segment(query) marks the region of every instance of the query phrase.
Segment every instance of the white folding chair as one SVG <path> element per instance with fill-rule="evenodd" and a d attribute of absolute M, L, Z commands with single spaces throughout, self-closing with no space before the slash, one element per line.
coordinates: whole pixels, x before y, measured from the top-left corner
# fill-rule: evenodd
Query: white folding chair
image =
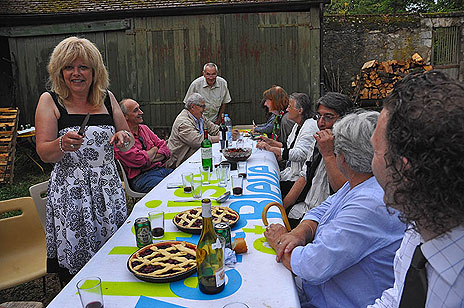
<path fill-rule="evenodd" d="M 118 167 L 123 178 L 123 184 L 125 191 L 127 195 L 134 199 L 134 203 L 135 203 L 135 199 L 143 198 L 144 197 L 146 193 L 136 191 L 131 188 L 124 168 L 122 164 L 119 160 L 116 160 L 118 165 Z"/>
<path fill-rule="evenodd" d="M 44 229 L 45 231 L 46 221 L 46 204 L 47 198 L 46 194 L 48 190 L 48 187 L 49 181 L 45 181 L 34 185 L 29 188 L 30 194 L 33 200 L 38 212 L 41 221 Z"/>

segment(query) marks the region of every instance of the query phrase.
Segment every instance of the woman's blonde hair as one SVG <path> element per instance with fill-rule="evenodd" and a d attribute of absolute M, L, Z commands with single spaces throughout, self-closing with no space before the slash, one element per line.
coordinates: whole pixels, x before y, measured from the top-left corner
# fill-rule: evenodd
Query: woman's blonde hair
<path fill-rule="evenodd" d="M 96 46 L 91 42 L 85 38 L 69 37 L 60 42 L 54 49 L 50 57 L 48 68 L 49 77 L 48 84 L 48 89 L 56 93 L 65 104 L 68 100 L 70 93 L 63 77 L 62 70 L 66 65 L 70 65 L 75 59 L 79 58 L 88 63 L 92 70 L 93 79 L 90 88 L 88 96 L 89 103 L 94 106 L 100 106 L 103 102 L 106 96 L 106 91 L 109 85 L 108 73 L 104 64 L 101 54 Z"/>

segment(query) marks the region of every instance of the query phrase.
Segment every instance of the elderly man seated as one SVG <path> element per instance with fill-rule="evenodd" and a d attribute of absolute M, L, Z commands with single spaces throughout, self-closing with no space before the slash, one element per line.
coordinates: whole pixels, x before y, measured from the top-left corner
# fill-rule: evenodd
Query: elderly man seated
<path fill-rule="evenodd" d="M 208 138 L 214 143 L 219 142 L 219 126 L 215 124 L 205 117 L 203 115 L 206 106 L 204 98 L 199 93 L 192 93 L 185 101 L 185 109 L 182 110 L 176 118 L 173 124 L 170 136 L 168 140 L 168 146 L 171 152 L 171 157 L 167 163 L 168 167 L 175 168 L 187 159 L 200 148 L 201 143 L 204 139 L 204 129 L 208 129 Z"/>
<path fill-rule="evenodd" d="M 372 174 L 371 165 L 373 150 L 370 139 L 377 123 L 378 111 L 351 113 L 335 123 L 333 133 L 335 137 L 334 148 L 338 168 L 348 180 L 338 191 L 319 206 L 312 209 L 304 216 L 303 220 L 295 229 L 288 233 L 281 224 L 272 224 L 264 233 L 269 243 L 276 251 L 277 255 L 276 259 L 298 276 L 302 284 L 300 299 L 302 307 L 364 307 L 380 295 L 384 289 L 393 286 L 393 261 L 395 253 L 400 244 L 406 227 L 399 221 L 397 212 L 390 214 L 385 207 L 383 201 L 383 191 Z"/>
<path fill-rule="evenodd" d="M 131 186 L 135 191 L 144 192 L 148 192 L 160 182 L 165 177 L 170 174 L 173 170 L 169 168 L 165 168 L 165 163 L 171 154 L 164 140 L 160 139 L 148 126 L 141 124 L 143 121 L 143 112 L 137 102 L 132 99 L 124 99 L 119 104 L 131 131 L 135 138 L 135 142 L 129 151 L 122 152 L 115 145 L 115 158 L 121 161 L 125 170 Z"/>

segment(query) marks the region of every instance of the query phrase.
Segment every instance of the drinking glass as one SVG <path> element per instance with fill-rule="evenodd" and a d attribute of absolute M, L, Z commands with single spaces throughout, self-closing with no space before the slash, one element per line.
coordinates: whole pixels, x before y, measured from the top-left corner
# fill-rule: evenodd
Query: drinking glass
<path fill-rule="evenodd" d="M 193 176 L 192 185 L 192 194 L 193 198 L 197 199 L 201 199 L 202 195 L 202 178 L 201 174 L 199 174 Z"/>
<path fill-rule="evenodd" d="M 218 186 L 225 187 L 227 186 L 227 178 L 226 180 L 227 174 L 227 166 L 220 164 L 216 170 L 216 175 L 218 183 Z"/>
<path fill-rule="evenodd" d="M 103 308 L 103 299 L 101 285 L 101 279 L 98 277 L 89 277 L 80 280 L 77 284 L 77 288 L 82 305 L 83 308 Z"/>
<path fill-rule="evenodd" d="M 244 148 L 244 144 L 245 142 L 243 138 L 243 133 L 240 133 L 240 134 L 236 142 L 236 148 Z"/>
<path fill-rule="evenodd" d="M 148 213 L 148 217 L 150 221 L 151 229 L 151 231 L 153 238 L 158 239 L 164 237 L 164 212 L 162 211 L 153 211 Z"/>
<path fill-rule="evenodd" d="M 213 158 L 213 164 L 215 169 L 218 168 L 218 167 L 222 160 L 222 155 L 220 154 L 218 155 L 214 155 Z"/>
<path fill-rule="evenodd" d="M 200 167 L 201 179 L 203 184 L 210 184 L 210 179 L 211 175 L 210 168 L 209 166 L 204 166 L 206 167 L 201 166 L 203 167 Z"/>
<path fill-rule="evenodd" d="M 239 196 L 243 194 L 243 176 L 239 175 L 234 175 L 231 177 L 232 181 L 232 187 L 233 195 L 235 196 Z"/>
<path fill-rule="evenodd" d="M 191 193 L 192 191 L 192 187 L 193 173 L 191 172 L 185 172 L 187 173 L 182 173 L 182 181 L 183 185 L 184 193 Z"/>
<path fill-rule="evenodd" d="M 221 162 L 221 164 L 220 165 L 225 167 L 226 169 L 226 182 L 230 180 L 230 176 L 231 164 L 228 162 Z"/>
<path fill-rule="evenodd" d="M 247 176 L 247 162 L 245 161 L 239 161 L 238 163 L 237 161 L 237 166 L 238 174 L 244 177 L 245 179 Z"/>

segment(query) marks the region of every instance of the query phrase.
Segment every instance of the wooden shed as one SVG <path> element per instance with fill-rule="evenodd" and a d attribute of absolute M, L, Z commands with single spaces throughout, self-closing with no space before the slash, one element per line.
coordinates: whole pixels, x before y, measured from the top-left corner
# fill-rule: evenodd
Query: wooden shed
<path fill-rule="evenodd" d="M 50 54 L 56 44 L 66 37 L 75 35 L 87 38 L 95 43 L 102 53 L 110 75 L 110 89 L 118 99 L 129 97 L 135 99 L 143 106 L 145 123 L 162 135 L 167 134 L 177 114 L 183 107 L 183 100 L 190 82 L 201 75 L 203 63 L 214 62 L 219 66 L 219 74 L 228 81 L 232 102 L 226 109 L 235 124 L 246 124 L 265 121 L 264 113 L 259 103 L 265 90 L 273 85 L 280 85 L 289 92 L 307 92 L 314 101 L 319 97 L 321 84 L 321 29 L 322 7 L 329 0 L 192 0 L 174 1 L 133 0 L 129 1 L 103 0 L 50 1 L 46 0 L 0 0 L 0 68 L 3 72 L 0 78 L 0 106 L 15 106 L 21 109 L 21 123 L 33 123 L 35 109 L 39 96 L 45 89 L 48 76 L 46 68 Z"/>

